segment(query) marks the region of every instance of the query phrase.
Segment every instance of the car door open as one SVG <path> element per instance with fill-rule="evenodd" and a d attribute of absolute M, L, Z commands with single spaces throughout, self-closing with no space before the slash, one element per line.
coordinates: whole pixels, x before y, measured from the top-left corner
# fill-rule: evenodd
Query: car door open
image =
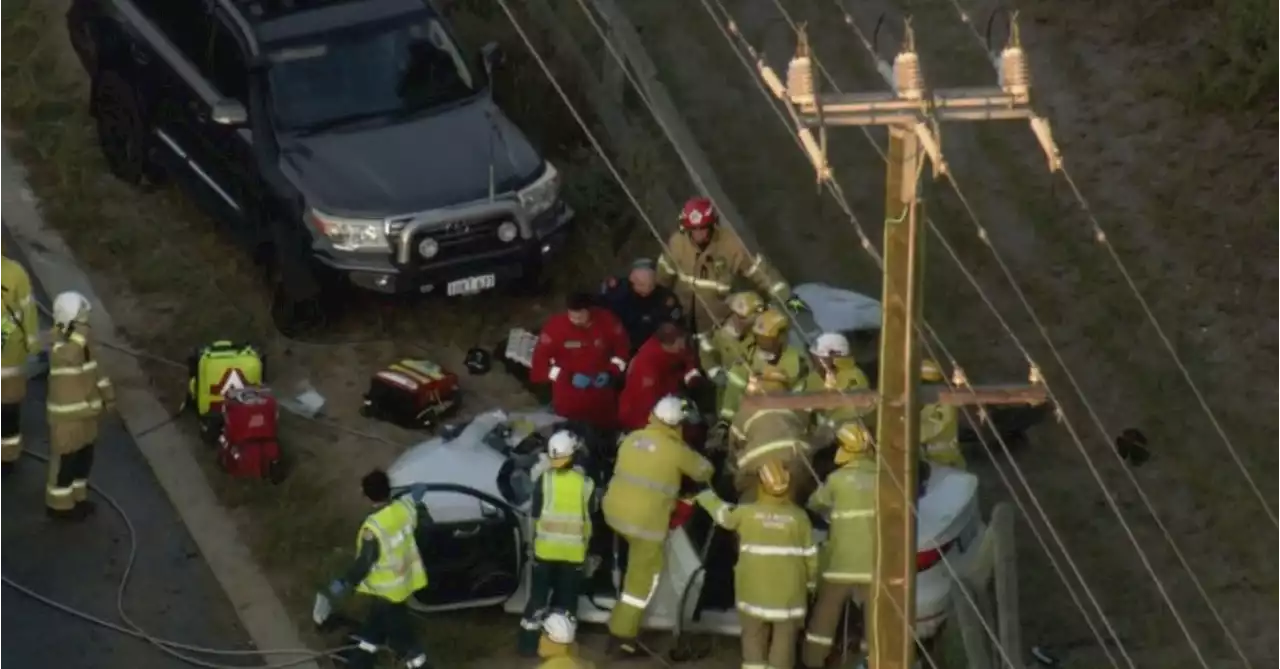
<path fill-rule="evenodd" d="M 524 558 L 524 551 L 518 515 L 505 502 L 469 488 L 447 484 L 433 484 L 423 499 L 435 521 L 421 524 L 417 535 L 418 546 L 428 574 L 429 586 L 416 594 L 413 608 L 420 610 L 443 610 L 498 605 L 510 597 L 519 587 Z"/>

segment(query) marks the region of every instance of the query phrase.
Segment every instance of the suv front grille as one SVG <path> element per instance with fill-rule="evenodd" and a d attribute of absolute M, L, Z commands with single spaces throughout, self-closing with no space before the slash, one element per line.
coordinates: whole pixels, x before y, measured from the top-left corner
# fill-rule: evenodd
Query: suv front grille
<path fill-rule="evenodd" d="M 456 260 L 506 249 L 518 242 L 518 238 L 510 242 L 504 242 L 499 238 L 498 229 L 502 224 L 513 219 L 505 215 L 479 219 L 461 219 L 441 224 L 413 235 L 410 241 L 411 256 L 421 262 L 428 262 Z M 438 244 L 438 250 L 429 257 L 422 253 L 421 246 L 429 237 Z M 392 224 L 391 232 L 395 232 L 404 224 L 398 221 Z"/>

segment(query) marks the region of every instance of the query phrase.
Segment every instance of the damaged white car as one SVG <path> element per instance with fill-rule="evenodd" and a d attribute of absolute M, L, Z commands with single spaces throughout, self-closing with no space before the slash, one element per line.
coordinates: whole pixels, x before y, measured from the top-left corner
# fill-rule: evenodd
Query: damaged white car
<path fill-rule="evenodd" d="M 510 613 L 523 613 L 528 583 L 532 533 L 529 512 L 534 470 L 550 436 L 564 421 L 547 411 L 508 413 L 498 410 L 485 413 L 403 453 L 389 472 L 394 486 L 401 489 L 414 484 L 428 484 L 424 502 L 435 522 L 422 528 L 419 540 L 432 583 L 411 604 L 422 612 L 501 605 Z M 644 621 L 645 628 L 737 635 L 740 630 L 736 613 L 732 573 L 736 557 L 735 538 L 729 533 L 714 529 L 707 513 L 680 511 L 667 541 L 665 569 Z M 953 568 L 959 569 L 986 530 L 978 506 L 976 477 L 963 471 L 935 466 L 921 482 L 918 525 L 917 632 L 923 639 L 933 635 L 945 618 L 952 577 L 941 556 L 945 555 Z M 589 577 L 577 611 L 580 621 L 606 622 L 618 591 L 621 575 L 616 568 L 616 543 L 604 521 L 597 516 L 588 565 Z M 581 463 L 602 488 L 607 485 L 608 463 L 590 448 L 581 454 Z"/>

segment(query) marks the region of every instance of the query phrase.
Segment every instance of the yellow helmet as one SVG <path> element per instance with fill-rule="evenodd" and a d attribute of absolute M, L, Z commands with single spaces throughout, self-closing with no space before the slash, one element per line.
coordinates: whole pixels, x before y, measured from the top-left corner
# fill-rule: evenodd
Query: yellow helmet
<path fill-rule="evenodd" d="M 858 457 L 865 455 L 871 450 L 872 438 L 867 428 L 859 421 L 843 423 L 837 431 L 837 439 L 839 447 L 834 457 L 835 464 L 843 465 Z"/>
<path fill-rule="evenodd" d="M 771 308 L 765 308 L 757 317 L 752 329 L 754 335 L 761 337 L 780 338 L 786 334 L 789 324 L 786 316 L 778 310 Z"/>
<path fill-rule="evenodd" d="M 791 486 L 791 475 L 786 466 L 780 460 L 771 460 L 764 463 L 758 471 L 760 489 L 762 493 L 775 497 L 785 496 Z"/>
<path fill-rule="evenodd" d="M 727 303 L 729 310 L 734 314 L 743 318 L 748 318 L 755 315 L 764 309 L 765 305 L 763 300 L 756 292 L 750 291 L 743 291 L 729 296 Z"/>
<path fill-rule="evenodd" d="M 921 380 L 932 383 L 942 382 L 944 378 L 941 364 L 937 360 L 926 358 L 921 361 Z"/>

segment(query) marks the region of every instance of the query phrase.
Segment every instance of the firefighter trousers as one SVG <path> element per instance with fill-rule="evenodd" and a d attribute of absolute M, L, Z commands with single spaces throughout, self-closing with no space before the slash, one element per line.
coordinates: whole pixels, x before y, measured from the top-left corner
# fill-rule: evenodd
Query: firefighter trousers
<path fill-rule="evenodd" d="M 0 460 L 7 464 L 15 463 L 20 459 L 22 452 L 21 413 L 22 402 L 13 402 L 0 405 L 0 445 L 2 445 L 2 453 L 0 453 Z"/>
<path fill-rule="evenodd" d="M 541 633 L 540 628 L 547 611 L 551 609 L 561 610 L 576 616 L 584 577 L 584 564 L 558 561 L 546 561 L 534 558 L 531 570 L 528 598 L 520 625 L 521 630 L 517 643 L 520 654 L 536 654 Z"/>
<path fill-rule="evenodd" d="M 645 611 L 657 589 L 664 562 L 665 541 L 656 541 L 637 539 L 627 539 L 627 562 L 621 594 L 611 613 L 609 627 L 611 635 L 620 639 L 632 639 L 637 638 Z"/>
<path fill-rule="evenodd" d="M 48 477 L 46 487 L 46 506 L 53 511 L 71 511 L 80 503 L 86 501 L 88 490 L 88 481 L 93 462 L 95 448 L 93 444 L 88 444 L 74 451 L 60 455 L 50 455 L 49 461 Z"/>
<path fill-rule="evenodd" d="M 411 624 L 410 612 L 406 602 L 397 603 L 376 596 L 370 605 L 367 616 L 355 638 L 357 645 L 348 655 L 348 668 L 353 669 L 371 669 L 378 665 L 378 650 L 383 646 L 390 648 L 402 664 L 398 665 L 411 669 L 423 669 L 431 667 L 417 640 Z"/>
<path fill-rule="evenodd" d="M 795 662 L 795 653 L 797 637 L 803 624 L 803 620 L 767 620 L 739 612 L 739 617 L 741 629 L 742 669 L 793 669 Z"/>
<path fill-rule="evenodd" d="M 823 667 L 834 647 L 836 632 L 846 605 L 852 598 L 855 609 L 859 611 L 865 611 L 870 584 L 846 583 L 836 582 L 823 578 L 818 587 L 806 632 L 802 655 L 802 661 L 806 667 Z M 864 624 L 851 626 L 855 630 L 865 630 L 865 618 Z M 859 637 L 855 636 L 845 642 L 855 641 Z"/>

